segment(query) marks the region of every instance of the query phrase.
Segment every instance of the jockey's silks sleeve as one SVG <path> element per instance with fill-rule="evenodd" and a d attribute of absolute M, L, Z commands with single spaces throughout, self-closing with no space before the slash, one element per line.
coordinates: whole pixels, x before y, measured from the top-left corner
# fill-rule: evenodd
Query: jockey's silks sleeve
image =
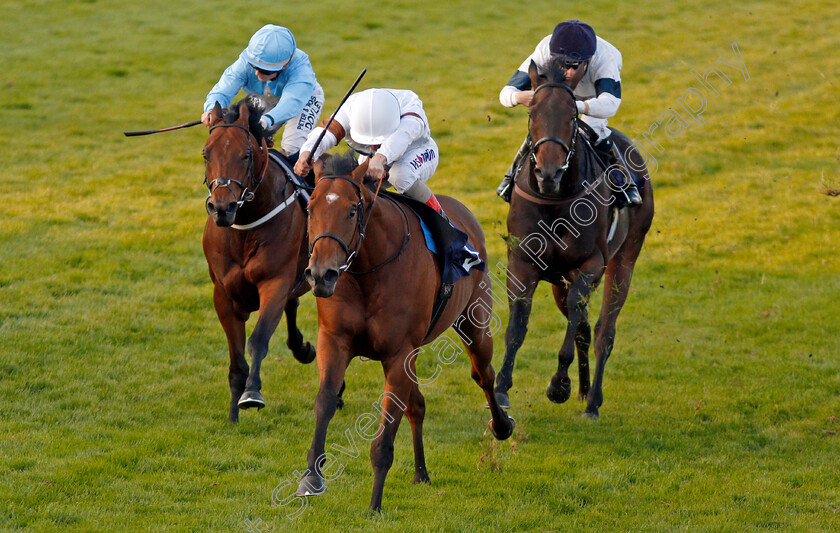
<path fill-rule="evenodd" d="M 427 129 L 422 119 L 414 115 L 406 115 L 401 118 L 398 129 L 384 141 L 382 145 L 377 152 L 385 156 L 387 164 L 391 164 L 397 160 L 403 155 L 410 144 L 424 136 Z"/>

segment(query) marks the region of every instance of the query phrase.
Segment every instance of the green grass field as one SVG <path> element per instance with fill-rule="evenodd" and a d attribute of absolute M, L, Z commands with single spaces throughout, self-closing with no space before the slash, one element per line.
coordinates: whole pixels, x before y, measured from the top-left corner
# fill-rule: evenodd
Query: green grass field
<path fill-rule="evenodd" d="M 840 259 L 840 151 L 839 134 L 840 10 L 836 2 L 609 2 L 569 3 L 430 0 L 422 10 L 407 2 L 253 2 L 243 7 L 215 1 L 24 0 L 3 3 L 0 25 L 0 164 L 5 222 L 0 228 L 0 531 L 108 530 L 235 531 L 304 531 L 560 531 L 840 531 Z M 206 93 L 263 23 L 288 25 L 311 58 L 332 110 L 362 67 L 369 68 L 362 85 L 410 88 L 422 97 L 442 154 L 432 190 L 457 197 L 475 211 L 487 235 L 492 264 L 503 259 L 506 207 L 492 192 L 525 133 L 526 112 L 499 106 L 497 92 L 540 39 L 568 17 L 584 19 L 623 52 L 623 105 L 611 123 L 637 139 L 691 87 L 700 87 L 690 71 L 717 65 L 731 77 L 717 98 L 708 98 L 702 126 L 686 116 L 688 127 L 671 139 L 657 129 L 656 218 L 639 262 L 607 369 L 600 421 L 581 419 L 582 403 L 552 404 L 544 396 L 565 326 L 546 285 L 538 290 L 528 338 L 518 357 L 511 413 L 518 420 L 514 438 L 498 443 L 485 430 L 489 416 L 462 356 L 426 388 L 425 454 L 433 484 L 414 487 L 410 429 L 403 422 L 380 516 L 366 512 L 373 478 L 365 441 L 359 458 L 344 461 L 345 472 L 293 522 L 272 501 L 273 488 L 303 468 L 313 429 L 317 370 L 289 357 L 282 324 L 262 371 L 267 409 L 243 412 L 239 425 L 228 425 L 227 347 L 211 303 L 212 288 L 199 242 L 205 219 L 201 151 L 208 132 L 202 127 L 129 140 L 121 131 L 176 125 L 199 117 Z M 346 444 L 343 434 L 379 395 L 384 384 L 379 363 L 355 360 L 347 374 L 346 408 L 333 419 L 327 443 Z M 314 297 L 306 295 L 299 313 L 306 338 L 314 340 L 317 328 Z M 733 41 L 743 56 L 750 80 L 716 58 L 734 59 Z M 503 353 L 502 329 L 496 336 L 496 368 Z M 420 361 L 420 372 L 431 372 L 433 361 Z"/>

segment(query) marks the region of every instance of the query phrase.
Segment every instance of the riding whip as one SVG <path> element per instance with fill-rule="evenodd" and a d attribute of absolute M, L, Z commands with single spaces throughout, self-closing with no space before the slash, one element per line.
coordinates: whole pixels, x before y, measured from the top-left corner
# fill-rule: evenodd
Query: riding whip
<path fill-rule="evenodd" d="M 180 125 L 167 128 L 151 130 L 127 131 L 123 132 L 125 136 L 139 136 L 152 134 L 186 128 L 190 127 L 203 123 L 199 120 L 190 122 Z"/>
<path fill-rule="evenodd" d="M 340 109 L 345 102 L 353 92 L 367 71 L 366 66 L 359 75 L 332 115 L 317 139 L 317 140 L 311 150 L 306 162 L 307 165 L 311 165 L 312 160 L 315 153 L 329 127 Z"/>

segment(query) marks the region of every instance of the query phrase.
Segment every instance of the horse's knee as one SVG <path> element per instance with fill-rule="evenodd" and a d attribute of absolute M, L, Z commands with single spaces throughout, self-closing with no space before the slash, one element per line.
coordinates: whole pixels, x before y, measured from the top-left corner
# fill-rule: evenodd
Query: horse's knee
<path fill-rule="evenodd" d="M 394 451 L 393 441 L 385 435 L 382 437 L 372 442 L 370 455 L 371 463 L 374 469 L 389 469 L 393 463 Z"/>

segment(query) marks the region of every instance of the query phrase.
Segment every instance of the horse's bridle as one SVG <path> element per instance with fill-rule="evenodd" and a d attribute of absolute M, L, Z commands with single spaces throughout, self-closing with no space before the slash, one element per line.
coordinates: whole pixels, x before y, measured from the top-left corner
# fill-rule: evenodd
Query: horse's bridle
<path fill-rule="evenodd" d="M 573 121 L 573 130 L 571 140 L 568 144 L 563 140 L 555 136 L 546 136 L 541 138 L 534 143 L 530 143 L 530 156 L 532 164 L 536 167 L 536 153 L 539 146 L 546 142 L 554 142 L 560 145 L 567 153 L 565 161 L 560 170 L 561 177 L 569 167 L 571 159 L 575 152 L 576 139 L 578 135 L 578 131 L 577 112 Z M 534 94 L 545 88 L 561 88 L 567 91 L 571 96 L 573 100 L 575 99 L 573 89 L 565 83 L 551 82 L 540 85 L 535 89 Z M 530 130 L 530 117 L 529 115 L 529 132 Z"/>
<path fill-rule="evenodd" d="M 347 271 L 354 275 L 368 274 L 376 271 L 398 258 L 406 249 L 411 236 L 407 215 L 402 207 L 398 205 L 404 217 L 406 226 L 406 237 L 401 248 L 396 254 L 370 270 L 359 272 L 350 271 L 349 267 L 357 255 L 365 236 L 366 227 L 371 217 L 376 197 L 372 202 L 366 219 L 364 219 L 365 211 L 364 200 L 361 189 L 361 185 L 350 177 L 339 175 L 323 175 L 318 181 L 326 179 L 342 179 L 352 184 L 355 188 L 359 197 L 356 214 L 356 224 L 349 243 L 357 242 L 352 251 L 347 243 L 338 235 L 328 232 L 320 233 L 311 240 L 309 246 L 309 256 L 313 253 L 314 246 L 320 238 L 329 238 L 335 240 L 344 250 L 346 257 L 344 264 L 339 267 L 339 272 Z"/>
<path fill-rule="evenodd" d="M 236 198 L 236 194 L 230 185 L 232 183 L 237 184 L 241 190 L 240 196 L 236 203 L 238 208 L 246 202 L 254 200 L 254 194 L 264 178 L 268 167 L 269 160 L 266 140 L 264 138 L 262 142 L 262 149 L 265 155 L 265 163 L 261 172 L 258 180 L 255 180 L 254 171 L 254 154 L 251 141 L 252 133 L 248 128 L 242 125 L 233 123 L 215 124 L 209 128 L 210 134 L 215 128 L 226 127 L 236 127 L 245 131 L 248 136 L 248 149 L 247 153 L 248 159 L 248 168 L 246 175 L 248 186 L 244 184 L 244 179 L 241 181 L 223 176 L 218 177 L 209 182 L 206 171 L 204 183 L 207 185 L 209 192 L 206 202 L 209 202 L 213 194 L 217 188 L 222 187 L 226 188 L 231 191 L 232 195 Z"/>

